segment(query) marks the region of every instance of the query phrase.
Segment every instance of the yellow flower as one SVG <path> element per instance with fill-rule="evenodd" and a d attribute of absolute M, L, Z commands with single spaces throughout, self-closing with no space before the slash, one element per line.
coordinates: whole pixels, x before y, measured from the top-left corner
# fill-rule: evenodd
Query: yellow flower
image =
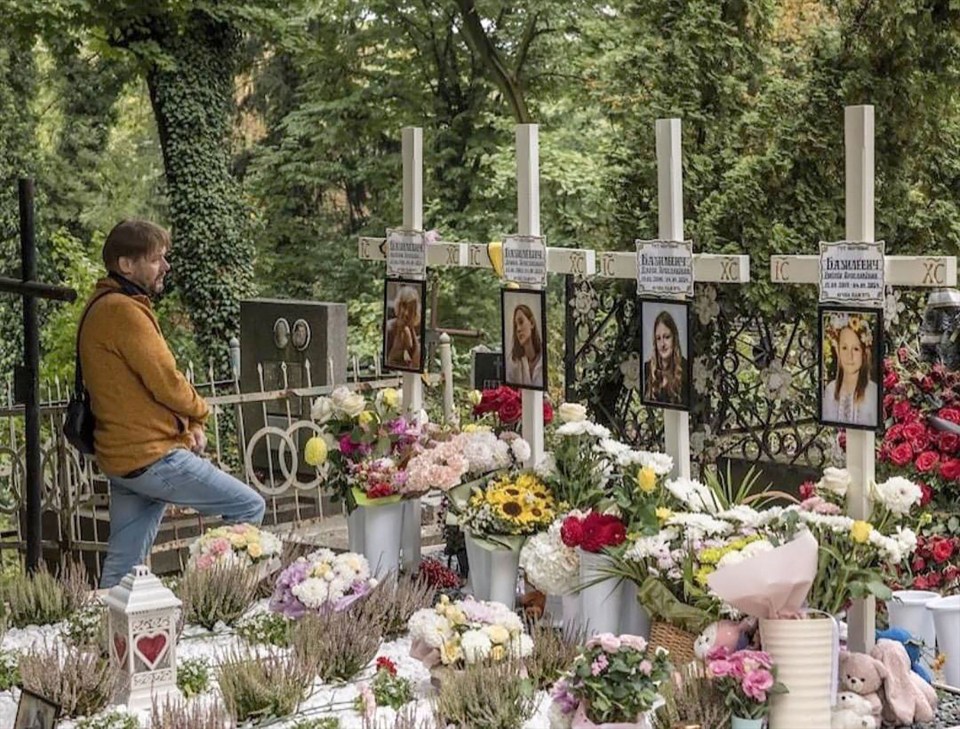
<path fill-rule="evenodd" d="M 440 656 L 443 664 L 448 665 L 456 663 L 464 657 L 458 637 L 452 640 L 442 642 L 440 649 Z"/>
<path fill-rule="evenodd" d="M 655 471 L 649 467 L 643 467 L 636 476 L 636 480 L 639 488 L 643 493 L 650 494 L 656 489 L 657 479 Z"/>
<path fill-rule="evenodd" d="M 714 570 L 714 568 L 709 566 L 703 566 L 698 569 L 695 575 L 696 582 L 702 586 L 707 586 L 707 578 Z"/>
<path fill-rule="evenodd" d="M 241 548 L 246 546 L 247 540 L 245 535 L 236 533 L 232 533 L 229 538 L 231 545 L 235 548 Z"/>
<path fill-rule="evenodd" d="M 674 515 L 671 509 L 664 507 L 658 507 L 655 513 L 657 518 L 661 521 L 665 521 L 669 519 Z"/>
<path fill-rule="evenodd" d="M 504 644 L 508 642 L 510 638 L 509 630 L 501 625 L 496 624 L 485 626 L 484 631 L 492 643 L 496 645 Z"/>
<path fill-rule="evenodd" d="M 305 445 L 304 456 L 306 463 L 312 466 L 319 466 L 326 462 L 328 454 L 328 448 L 324 439 L 318 436 L 314 436 L 309 439 Z"/>
<path fill-rule="evenodd" d="M 704 564 L 717 564 L 722 557 L 724 553 L 723 551 L 717 548 L 708 548 L 701 551 L 699 558 L 700 562 Z"/>
<path fill-rule="evenodd" d="M 873 529 L 872 525 L 865 521 L 859 520 L 854 522 L 851 528 L 851 537 L 855 542 L 862 543 L 866 543 L 869 539 L 871 533 Z"/>
<path fill-rule="evenodd" d="M 247 551 L 250 557 L 254 559 L 261 557 L 263 553 L 261 545 L 258 543 L 254 543 L 247 546 Z"/>
<path fill-rule="evenodd" d="M 400 402 L 400 394 L 395 388 L 387 388 L 382 391 L 382 402 L 388 407 L 393 409 L 397 408 Z"/>
<path fill-rule="evenodd" d="M 360 413 L 357 419 L 360 426 L 366 426 L 373 422 L 374 418 L 374 414 L 370 411 L 365 410 Z"/>
<path fill-rule="evenodd" d="M 468 394 L 468 398 L 470 403 L 475 406 L 479 405 L 482 400 L 482 393 L 478 390 L 471 390 Z"/>

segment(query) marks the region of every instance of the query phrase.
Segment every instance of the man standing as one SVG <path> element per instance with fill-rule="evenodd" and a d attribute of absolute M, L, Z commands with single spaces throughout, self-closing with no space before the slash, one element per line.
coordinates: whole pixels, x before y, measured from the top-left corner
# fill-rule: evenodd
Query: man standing
<path fill-rule="evenodd" d="M 180 372 L 161 331 L 150 300 L 161 293 L 170 264 L 165 260 L 171 239 L 167 230 L 145 220 L 125 220 L 114 227 L 105 240 L 102 257 L 109 276 L 97 282 L 79 333 L 79 351 L 83 375 L 95 421 L 95 453 L 100 469 L 108 476 L 111 486 L 109 543 L 101 579 L 101 589 L 116 586 L 134 565 L 143 563 L 152 546 L 167 504 L 186 505 L 205 515 L 221 515 L 225 521 L 260 524 L 266 506 L 263 498 L 254 490 L 200 457 L 207 443 L 203 426 L 209 406 Z"/>

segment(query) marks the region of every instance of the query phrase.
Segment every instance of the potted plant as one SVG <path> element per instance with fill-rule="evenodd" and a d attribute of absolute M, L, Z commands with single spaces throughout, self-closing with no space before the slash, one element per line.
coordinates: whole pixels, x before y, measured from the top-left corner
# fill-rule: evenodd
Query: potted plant
<path fill-rule="evenodd" d="M 769 697 L 774 694 L 785 693 L 787 688 L 781 683 L 776 681 L 776 670 L 770 655 L 762 651 L 742 650 L 731 652 L 726 648 L 720 646 L 709 653 L 706 660 L 707 673 L 714 681 L 732 715 L 731 729 L 763 729 L 769 709 Z"/>

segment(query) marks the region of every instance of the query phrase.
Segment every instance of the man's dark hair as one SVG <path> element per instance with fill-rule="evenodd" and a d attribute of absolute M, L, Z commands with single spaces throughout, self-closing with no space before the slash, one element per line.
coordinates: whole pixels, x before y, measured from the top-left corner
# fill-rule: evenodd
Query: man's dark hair
<path fill-rule="evenodd" d="M 168 231 L 152 222 L 139 219 L 128 219 L 120 222 L 109 233 L 104 243 L 102 254 L 103 261 L 107 270 L 112 272 L 119 273 L 119 267 L 118 262 L 121 257 L 127 257 L 135 260 L 152 254 L 159 250 L 169 249 L 171 239 Z"/>

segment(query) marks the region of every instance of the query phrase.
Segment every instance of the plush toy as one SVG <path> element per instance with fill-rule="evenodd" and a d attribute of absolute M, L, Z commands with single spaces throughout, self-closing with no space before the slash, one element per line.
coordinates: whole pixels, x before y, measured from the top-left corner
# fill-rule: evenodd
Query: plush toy
<path fill-rule="evenodd" d="M 885 722 L 898 725 L 910 725 L 934 721 L 937 702 L 937 696 L 933 688 L 911 670 L 909 657 L 903 644 L 893 640 L 881 639 L 876 644 L 871 652 L 872 656 L 883 664 L 886 674 L 883 683 L 883 718 Z"/>
<path fill-rule="evenodd" d="M 879 729 L 878 720 L 873 716 L 871 703 L 856 693 L 845 691 L 838 694 L 837 704 L 833 707 L 831 717 L 831 729 Z"/>
<path fill-rule="evenodd" d="M 739 623 L 731 620 L 722 620 L 711 624 L 698 635 L 694 645 L 694 652 L 697 658 L 705 660 L 710 652 L 716 648 L 724 647 L 731 652 L 745 648 L 749 645 L 749 641 L 746 630 L 748 626 L 744 622 Z"/>
<path fill-rule="evenodd" d="M 867 701 L 871 707 L 871 714 L 879 725 L 883 706 L 879 693 L 887 676 L 887 671 L 882 662 L 867 654 L 841 651 L 839 665 L 840 687 L 842 691 L 848 691 L 857 694 Z"/>
<path fill-rule="evenodd" d="M 911 662 L 911 669 L 927 683 L 931 684 L 933 679 L 932 674 L 920 660 L 921 656 L 921 648 L 919 644 L 907 630 L 900 628 L 889 628 L 886 630 L 876 630 L 876 640 L 885 639 L 897 641 L 904 645 Z"/>

